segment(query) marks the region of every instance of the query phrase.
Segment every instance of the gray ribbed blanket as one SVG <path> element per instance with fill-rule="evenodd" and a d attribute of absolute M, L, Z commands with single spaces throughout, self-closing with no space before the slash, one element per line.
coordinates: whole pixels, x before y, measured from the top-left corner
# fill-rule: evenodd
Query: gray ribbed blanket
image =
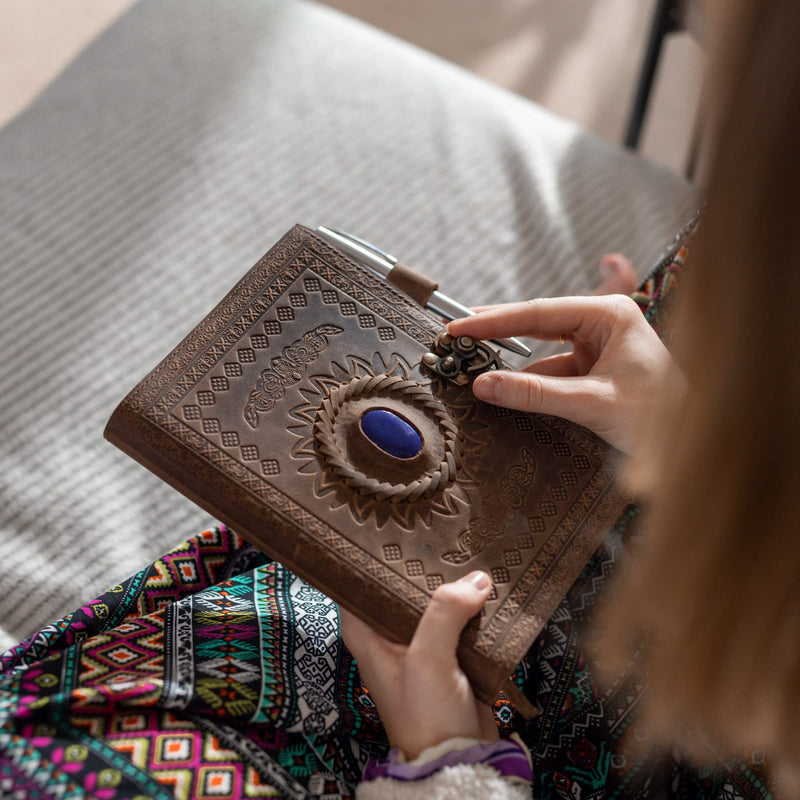
<path fill-rule="evenodd" d="M 210 523 L 206 515 L 103 440 L 103 425 L 117 402 L 194 325 L 283 232 L 296 222 L 334 226 L 357 233 L 439 279 L 442 289 L 470 304 L 590 290 L 601 253 L 614 249 L 628 253 L 644 271 L 693 207 L 691 191 L 679 177 L 597 140 L 537 107 L 436 58 L 322 7 L 293 0 L 143 0 L 82 53 L 27 111 L 0 131 L 0 229 L 2 284 L 0 399 L 0 648 L 62 615 Z"/>

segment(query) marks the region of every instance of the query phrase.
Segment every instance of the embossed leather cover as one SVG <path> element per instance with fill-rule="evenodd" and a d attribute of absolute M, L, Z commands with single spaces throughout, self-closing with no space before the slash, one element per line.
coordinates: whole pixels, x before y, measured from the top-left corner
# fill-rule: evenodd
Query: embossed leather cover
<path fill-rule="evenodd" d="M 592 433 L 563 419 L 513 411 L 480 403 L 469 390 L 433 377 L 420 362 L 442 325 L 440 320 L 307 229 L 296 226 L 254 266 L 205 319 L 123 400 L 107 424 L 106 437 L 198 504 L 392 639 L 408 640 L 434 589 L 479 567 L 491 574 L 495 586 L 483 613 L 463 634 L 458 656 L 479 697 L 490 699 L 507 679 L 626 502 L 614 486 L 620 455 Z M 380 448 L 363 431 L 360 421 L 366 411 L 377 408 L 392 412 L 418 433 L 423 444 L 417 456 L 397 458 Z"/>

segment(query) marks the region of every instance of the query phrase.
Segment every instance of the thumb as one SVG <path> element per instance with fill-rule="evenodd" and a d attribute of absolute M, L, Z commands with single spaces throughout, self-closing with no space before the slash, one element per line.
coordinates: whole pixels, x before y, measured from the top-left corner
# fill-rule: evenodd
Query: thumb
<path fill-rule="evenodd" d="M 467 622 L 481 610 L 488 596 L 492 585 L 491 580 L 485 572 L 475 571 L 456 581 L 444 584 L 438 587 L 419 623 L 409 648 L 409 654 L 422 655 L 427 659 L 441 661 L 454 660 L 460 635 Z"/>
<path fill-rule="evenodd" d="M 595 417 L 597 408 L 608 400 L 610 388 L 607 382 L 585 376 L 571 377 L 547 376 L 521 372 L 499 370 L 478 376 L 473 383 L 473 391 L 478 399 L 497 405 L 528 412 L 560 416 L 585 425 Z"/>

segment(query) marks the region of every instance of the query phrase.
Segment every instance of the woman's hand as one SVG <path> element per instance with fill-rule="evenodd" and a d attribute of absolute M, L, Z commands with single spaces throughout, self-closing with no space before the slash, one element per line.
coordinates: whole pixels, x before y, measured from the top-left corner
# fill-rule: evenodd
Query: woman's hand
<path fill-rule="evenodd" d="M 545 358 L 516 371 L 489 372 L 476 377 L 472 389 L 479 399 L 510 408 L 565 417 L 592 430 L 623 451 L 630 452 L 639 420 L 646 414 L 672 363 L 670 355 L 633 300 L 620 294 L 598 297 L 575 297 L 534 300 L 486 308 L 472 317 L 451 321 L 447 330 L 454 336 L 470 336 L 477 339 L 491 339 L 515 336 L 530 336 L 545 340 L 569 340 L 572 344 L 572 352 Z"/>
<path fill-rule="evenodd" d="M 468 679 L 458 664 L 456 650 L 461 632 L 469 619 L 480 611 L 490 592 L 492 582 L 486 573 L 478 571 L 436 589 L 409 646 L 388 641 L 346 610 L 341 610 L 342 632 L 345 643 L 357 660 L 360 672 L 382 719 L 390 744 L 403 752 L 408 759 L 414 759 L 423 750 L 457 735 L 491 741 L 499 737 L 491 710 L 475 698 Z"/>

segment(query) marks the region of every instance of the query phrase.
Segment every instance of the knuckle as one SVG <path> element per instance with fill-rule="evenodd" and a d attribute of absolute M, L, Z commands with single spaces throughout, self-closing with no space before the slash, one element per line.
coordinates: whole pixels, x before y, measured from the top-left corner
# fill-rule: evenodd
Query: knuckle
<path fill-rule="evenodd" d="M 432 596 L 432 603 L 443 606 L 449 606 L 454 603 L 458 602 L 459 596 L 458 588 L 453 583 L 444 583 L 437 587 Z"/>
<path fill-rule="evenodd" d="M 446 615 L 459 611 L 468 604 L 461 587 L 455 583 L 447 583 L 439 585 L 432 595 L 431 605 L 435 610 Z"/>
<path fill-rule="evenodd" d="M 641 315 L 641 310 L 634 300 L 630 296 L 619 294 L 607 296 L 607 302 L 609 311 L 614 318 L 619 321 L 631 321 L 637 318 Z"/>
<path fill-rule="evenodd" d="M 547 313 L 548 307 L 548 298 L 531 298 L 522 302 L 525 309 L 525 315 L 529 324 L 535 325 L 542 316 Z"/>
<path fill-rule="evenodd" d="M 532 411 L 541 409 L 543 401 L 543 388 L 541 380 L 535 375 L 520 376 L 517 395 L 519 403 L 518 407 L 523 410 Z"/>

